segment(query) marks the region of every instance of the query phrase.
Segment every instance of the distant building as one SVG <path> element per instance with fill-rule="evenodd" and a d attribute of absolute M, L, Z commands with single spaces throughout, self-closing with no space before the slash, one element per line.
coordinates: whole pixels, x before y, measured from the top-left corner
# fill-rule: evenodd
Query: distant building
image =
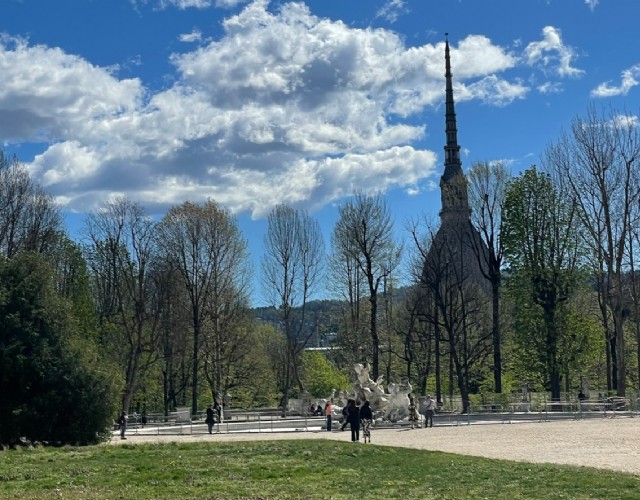
<path fill-rule="evenodd" d="M 444 172 L 440 181 L 442 207 L 440 214 L 441 225 L 431 243 L 423 269 L 423 282 L 428 285 L 445 280 L 450 284 L 459 283 L 474 284 L 484 290 L 490 290 L 488 281 L 482 271 L 486 263 L 485 257 L 488 250 L 479 233 L 471 222 L 471 211 L 468 200 L 467 179 L 463 172 L 457 136 L 457 126 L 453 91 L 448 38 L 445 45 L 446 108 L 445 119 L 446 141 L 444 163 Z"/>

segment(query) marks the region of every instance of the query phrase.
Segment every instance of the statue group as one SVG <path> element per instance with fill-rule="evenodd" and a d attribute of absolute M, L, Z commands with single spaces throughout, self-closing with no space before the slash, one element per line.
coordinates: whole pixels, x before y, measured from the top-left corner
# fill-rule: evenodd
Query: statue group
<path fill-rule="evenodd" d="M 342 389 L 334 390 L 331 396 L 317 403 L 324 405 L 328 399 L 333 401 L 333 411 L 334 417 L 339 418 L 344 407 L 349 399 L 353 399 L 362 404 L 365 400 L 369 401 L 375 420 L 397 422 L 410 418 L 410 396 L 413 390 L 408 380 L 404 380 L 399 383 L 388 383 L 386 391 L 383 385 L 384 376 L 380 376 L 376 381 L 372 380 L 370 376 L 370 365 L 356 364 L 354 367 L 355 381 L 350 391 Z"/>

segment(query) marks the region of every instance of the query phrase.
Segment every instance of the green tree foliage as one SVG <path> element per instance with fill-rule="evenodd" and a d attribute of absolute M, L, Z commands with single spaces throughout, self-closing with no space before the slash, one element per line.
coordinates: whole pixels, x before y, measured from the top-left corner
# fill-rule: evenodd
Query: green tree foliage
<path fill-rule="evenodd" d="M 311 395 L 315 397 L 326 398 L 330 397 L 334 389 L 343 389 L 350 388 L 349 378 L 332 364 L 326 358 L 323 354 L 317 351 L 305 351 L 303 355 L 303 377 L 304 385 Z"/>
<path fill-rule="evenodd" d="M 576 230 L 577 215 L 575 205 L 563 203 L 563 198 L 549 176 L 538 171 L 534 166 L 512 181 L 507 189 L 503 213 L 504 219 L 502 236 L 505 255 L 510 267 L 509 287 L 517 296 L 515 312 L 515 331 L 528 344 L 524 347 L 533 354 L 546 380 L 545 386 L 551 391 L 552 398 L 558 399 L 560 395 L 560 382 L 564 361 L 561 357 L 561 347 L 567 333 L 567 317 L 566 304 L 575 290 L 579 273 L 579 234 Z"/>
<path fill-rule="evenodd" d="M 0 395 L 0 442 L 11 442 L 23 437 L 35 440 L 65 443 L 94 443 L 108 436 L 114 413 L 117 390 L 110 372 L 102 367 L 91 342 L 77 335 L 77 323 L 74 318 L 72 304 L 57 293 L 54 287 L 54 273 L 47 260 L 38 254 L 18 254 L 12 260 L 0 260 Z"/>
<path fill-rule="evenodd" d="M 606 352 L 608 364 L 607 389 L 616 391 L 619 396 L 625 396 L 627 380 L 627 357 L 625 323 L 630 317 L 627 307 L 628 295 L 625 280 L 633 254 L 634 238 L 640 217 L 640 129 L 626 117 L 626 113 L 613 110 L 609 113 L 599 114 L 592 105 L 588 110 L 585 118 L 577 117 L 572 121 L 571 130 L 561 136 L 557 143 L 549 146 L 544 156 L 545 166 L 566 183 L 568 194 L 579 208 L 578 214 L 584 230 L 584 239 L 590 250 L 590 259 L 597 290 L 600 297 L 599 306 L 604 334 L 607 344 Z"/>

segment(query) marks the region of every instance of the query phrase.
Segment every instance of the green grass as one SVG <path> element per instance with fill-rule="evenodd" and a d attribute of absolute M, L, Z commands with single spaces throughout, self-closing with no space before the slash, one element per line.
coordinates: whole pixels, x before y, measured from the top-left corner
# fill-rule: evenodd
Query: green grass
<path fill-rule="evenodd" d="M 538 465 L 478 458 L 435 452 L 319 440 L 301 441 L 268 441 L 233 443 L 198 443 L 47 448 L 0 452 L 0 498 L 129 499 L 134 500 L 168 498 L 306 498 L 313 499 L 344 498 L 543 499 L 556 498 L 579 499 L 640 498 L 640 477 L 621 473 L 584 468 L 550 465 Z"/>

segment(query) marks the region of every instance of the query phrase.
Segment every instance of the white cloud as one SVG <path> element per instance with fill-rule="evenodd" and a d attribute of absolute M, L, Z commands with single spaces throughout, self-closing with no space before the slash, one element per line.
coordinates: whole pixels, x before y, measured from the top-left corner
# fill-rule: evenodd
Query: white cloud
<path fill-rule="evenodd" d="M 591 11 L 594 11 L 599 2 L 599 0 L 584 0 L 586 5 L 590 8 Z"/>
<path fill-rule="evenodd" d="M 211 0 L 159 0 L 159 4 L 160 8 L 166 8 L 171 6 L 176 7 L 181 10 L 184 10 L 189 8 L 204 9 L 211 7 Z"/>
<path fill-rule="evenodd" d="M 548 94 L 561 93 L 563 89 L 561 82 L 546 82 L 537 86 L 537 90 L 542 94 Z"/>
<path fill-rule="evenodd" d="M 386 0 L 384 5 L 376 12 L 376 17 L 383 18 L 393 24 L 400 16 L 400 15 L 408 12 L 408 9 L 404 0 Z"/>
<path fill-rule="evenodd" d="M 9 141 L 54 141 L 78 134 L 95 123 L 125 115 L 138 107 L 145 95 L 139 79 L 118 80 L 107 70 L 92 65 L 79 57 L 67 54 L 57 48 L 49 48 L 41 45 L 29 46 L 24 39 L 4 37 L 0 41 L 0 73 L 2 77 L 0 88 L 0 135 Z"/>
<path fill-rule="evenodd" d="M 426 128 L 414 120 L 428 106 L 440 106 L 444 99 L 444 43 L 408 48 L 397 34 L 381 29 L 354 29 L 341 22 L 315 17 L 303 3 L 287 3 L 270 12 L 267 0 L 256 0 L 225 21 L 221 38 L 171 59 L 176 69 L 174 86 L 151 94 L 137 79 L 118 79 L 116 74 L 56 48 L 32 46 L 21 40 L 5 40 L 0 46 L 0 136 L 11 142 L 45 141 L 50 144 L 30 165 L 31 171 L 59 201 L 70 209 L 85 210 L 119 192 L 160 211 L 187 198 L 196 201 L 212 197 L 237 212 L 248 211 L 257 217 L 268 213 L 273 205 L 284 201 L 313 209 L 352 194 L 353 188 L 380 191 L 424 185 L 435 175 L 436 153 L 415 149 L 414 142 L 425 136 Z M 479 99 L 491 105 L 504 105 L 527 94 L 528 88 L 518 81 L 510 82 L 496 75 L 516 66 L 518 59 L 485 37 L 473 35 L 450 47 L 458 100 Z M 183 39 L 197 39 L 196 31 Z"/>
<path fill-rule="evenodd" d="M 194 29 L 191 33 L 181 34 L 178 39 L 182 42 L 187 43 L 191 43 L 200 41 L 202 38 L 202 32 L 196 29 Z"/>
<path fill-rule="evenodd" d="M 637 115 L 619 114 L 614 116 L 612 120 L 614 126 L 622 128 L 634 128 L 640 126 L 640 121 Z"/>
<path fill-rule="evenodd" d="M 215 2 L 216 7 L 223 8 L 232 8 L 237 6 L 248 2 L 250 0 L 216 0 L 216 4 Z"/>
<path fill-rule="evenodd" d="M 620 95 L 627 95 L 629 91 L 640 83 L 640 64 L 637 64 L 623 71 L 621 75 L 621 82 L 619 86 L 613 86 L 608 82 L 602 83 L 595 89 L 591 91 L 591 97 L 612 97 Z"/>
<path fill-rule="evenodd" d="M 532 42 L 527 45 L 524 52 L 525 57 L 529 65 L 541 66 L 545 70 L 550 69 L 561 77 L 577 77 L 582 75 L 584 71 L 572 66 L 575 55 L 573 49 L 563 43 L 560 30 L 552 26 L 546 26 L 543 30 L 543 40 L 536 42 Z"/>
<path fill-rule="evenodd" d="M 517 99 L 521 99 L 525 98 L 529 91 L 529 87 L 518 81 L 512 83 L 499 79 L 495 75 L 491 75 L 468 85 L 459 85 L 453 90 L 456 94 L 456 101 L 461 101 L 473 99 L 478 99 L 486 103 L 498 106 L 505 106 Z"/>

